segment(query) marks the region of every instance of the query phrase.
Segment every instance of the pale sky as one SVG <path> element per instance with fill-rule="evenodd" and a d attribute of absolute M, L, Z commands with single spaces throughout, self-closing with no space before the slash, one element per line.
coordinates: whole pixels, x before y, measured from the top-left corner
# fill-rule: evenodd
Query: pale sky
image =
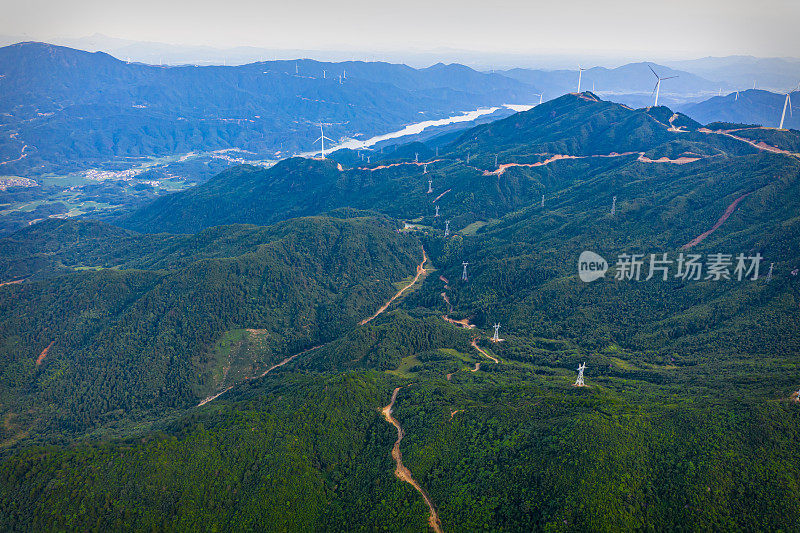
<path fill-rule="evenodd" d="M 800 1 L 796 0 L 610 0 L 551 0 L 544 2 L 525 0 L 338 0 L 334 1 L 270 0 L 0 0 L 0 34 L 43 40 L 58 37 L 81 37 L 97 33 L 133 40 L 220 47 L 249 46 L 276 48 L 374 50 L 431 50 L 447 48 L 492 52 L 533 53 L 588 51 L 634 53 L 695 57 L 718 55 L 797 56 L 800 49 Z"/>

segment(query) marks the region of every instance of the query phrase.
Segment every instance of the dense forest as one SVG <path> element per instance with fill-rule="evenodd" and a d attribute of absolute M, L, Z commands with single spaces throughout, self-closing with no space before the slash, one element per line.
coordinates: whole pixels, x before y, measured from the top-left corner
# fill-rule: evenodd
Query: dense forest
<path fill-rule="evenodd" d="M 43 279 L 3 287 L 0 298 L 3 328 L 0 337 L 4 413 L 33 410 L 37 419 L 53 417 L 52 425 L 76 431 L 133 414 L 195 405 L 205 396 L 228 384 L 229 369 L 245 362 L 231 360 L 232 345 L 218 345 L 220 337 L 244 329 L 259 338 L 259 349 L 249 351 L 244 379 L 301 350 L 342 335 L 364 316 L 372 313 L 394 290 L 392 282 L 412 273 L 422 254 L 416 238 L 396 231 L 392 222 L 360 218 L 296 219 L 273 228 L 220 227 L 198 236 L 140 236 L 99 223 L 58 221 L 32 227 L 7 240 L 6 245 L 29 254 L 17 261 L 10 249 L 5 258 L 42 270 L 22 273 Z M 46 347 L 46 358 L 36 361 Z"/>
<path fill-rule="evenodd" d="M 0 317 L 0 447 L 0 530 L 123 530 L 426 531 L 430 499 L 444 531 L 800 530 L 797 396 L 800 361 L 800 162 L 795 155 L 763 147 L 796 143 L 796 133 L 750 129 L 740 140 L 720 124 L 706 128 L 665 108 L 633 110 L 585 94 L 565 96 L 523 113 L 430 143 L 397 148 L 368 163 L 349 151 L 323 161 L 294 158 L 268 170 L 240 167 L 192 190 L 165 197 L 117 221 L 120 225 L 88 220 L 46 221 L 0 239 L 0 283 Z M 588 250 L 609 263 L 605 275 L 590 283 L 578 279 L 579 256 Z M 420 490 L 396 477 L 391 449 L 399 436 L 388 415 L 401 426 L 400 458 Z M 736 257 L 761 258 L 759 274 L 736 275 Z M 641 256 L 640 275 L 625 274 L 624 254 Z M 690 255 L 703 264 L 696 279 L 680 271 Z M 574 387 L 577 365 L 586 362 L 585 387 Z M 666 271 L 649 271 L 656 258 L 667 261 Z M 490 341 L 493 324 L 499 324 L 500 343 Z"/>

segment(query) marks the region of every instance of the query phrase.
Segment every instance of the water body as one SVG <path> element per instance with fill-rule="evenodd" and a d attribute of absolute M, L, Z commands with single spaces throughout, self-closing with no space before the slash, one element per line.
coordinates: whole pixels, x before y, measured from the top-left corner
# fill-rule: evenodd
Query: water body
<path fill-rule="evenodd" d="M 481 116 L 493 113 L 499 109 L 499 107 L 491 107 L 487 108 L 481 108 L 454 116 L 442 119 L 425 121 L 408 125 L 402 129 L 397 131 L 381 135 L 375 136 L 365 140 L 350 139 L 333 147 L 331 151 L 344 148 L 355 150 L 367 148 L 372 146 L 382 141 L 400 138 L 406 136 L 418 134 L 429 128 L 443 126 L 457 123 L 474 121 Z"/>
<path fill-rule="evenodd" d="M 499 110 L 499 106 L 493 107 L 484 107 L 442 119 L 424 121 L 408 125 L 397 131 L 372 137 L 365 140 L 350 139 L 335 145 L 326 147 L 326 153 L 331 153 L 339 149 L 359 150 L 371 147 L 380 142 L 412 135 L 416 135 L 429 128 L 465 122 L 471 122 L 482 116 L 491 114 Z M 536 106 L 534 105 L 510 104 L 503 104 L 503 107 L 517 112 L 526 111 Z M 311 157 L 319 155 L 319 150 L 297 154 L 302 157 Z"/>

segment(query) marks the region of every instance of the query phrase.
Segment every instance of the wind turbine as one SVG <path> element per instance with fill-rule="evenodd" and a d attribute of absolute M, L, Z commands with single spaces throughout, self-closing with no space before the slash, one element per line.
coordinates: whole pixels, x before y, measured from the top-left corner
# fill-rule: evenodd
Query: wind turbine
<path fill-rule="evenodd" d="M 584 70 L 588 70 L 579 66 L 579 75 L 577 89 L 577 93 L 580 93 L 582 73 Z"/>
<path fill-rule="evenodd" d="M 779 129 L 783 129 L 784 121 L 787 108 L 788 107 L 790 112 L 790 116 L 793 116 L 792 107 L 790 96 L 791 91 L 787 92 L 784 104 L 780 122 Z M 800 87 L 800 85 L 797 86 Z"/>
<path fill-rule="evenodd" d="M 323 125 L 320 121 L 319 127 L 320 125 L 320 129 L 321 135 L 318 139 L 314 141 L 314 145 L 317 142 L 321 142 L 321 159 L 325 160 L 325 155 L 324 140 L 326 139 L 332 142 L 334 142 L 333 140 L 325 136 L 323 130 Z"/>
<path fill-rule="evenodd" d="M 677 78 L 679 76 L 671 76 L 662 78 L 655 72 L 648 63 L 648 67 L 657 79 L 657 82 L 655 86 L 653 91 L 655 94 L 655 98 L 654 107 L 658 107 L 658 99 L 660 91 L 660 86 L 662 81 L 669 79 Z"/>
<path fill-rule="evenodd" d="M 535 97 L 537 94 L 540 98 L 538 105 L 540 105 L 542 104 L 542 100 L 543 96 L 541 93 L 532 93 Z"/>

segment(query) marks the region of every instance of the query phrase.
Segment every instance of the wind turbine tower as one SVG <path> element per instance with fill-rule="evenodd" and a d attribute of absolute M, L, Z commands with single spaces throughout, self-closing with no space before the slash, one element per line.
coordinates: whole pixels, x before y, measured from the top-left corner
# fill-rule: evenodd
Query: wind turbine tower
<path fill-rule="evenodd" d="M 578 366 L 578 375 L 576 381 L 574 385 L 580 387 L 581 387 L 585 386 L 584 381 L 584 372 L 586 367 L 586 363 L 584 362 L 583 364 Z"/>
<path fill-rule="evenodd" d="M 433 192 L 432 187 L 432 180 L 428 180 L 429 187 L 428 188 L 427 193 L 430 194 Z"/>
<path fill-rule="evenodd" d="M 649 64 L 648 67 L 657 79 L 657 82 L 654 88 L 655 98 L 654 104 L 653 108 L 658 106 L 658 100 L 660 92 L 660 86 L 662 81 L 669 79 L 677 78 L 678 76 L 661 77 L 654 71 Z"/>
<path fill-rule="evenodd" d="M 445 222 L 445 229 L 444 236 L 445 238 L 449 236 L 449 228 L 450 222 L 451 221 L 447 220 Z"/>
<path fill-rule="evenodd" d="M 493 342 L 499 342 L 499 331 L 500 327 L 501 327 L 499 323 L 493 324 L 494 332 L 492 339 Z"/>
<path fill-rule="evenodd" d="M 793 116 L 791 100 L 790 95 L 792 91 L 788 91 L 785 96 L 786 96 L 784 104 L 780 122 L 779 129 L 783 129 L 784 121 L 787 108 L 788 107 L 790 112 L 790 116 Z"/>
<path fill-rule="evenodd" d="M 330 142 L 334 142 L 333 140 L 325 136 L 323 130 L 323 125 L 320 121 L 320 131 L 321 135 L 318 139 L 314 141 L 314 145 L 317 142 L 321 142 L 321 159 L 325 160 L 325 153 L 324 140 L 329 140 Z"/>
<path fill-rule="evenodd" d="M 437 204 L 435 207 L 435 217 L 438 217 L 439 215 L 439 207 Z"/>
<path fill-rule="evenodd" d="M 420 154 L 416 153 L 415 154 L 415 163 L 418 162 L 418 155 Z"/>
<path fill-rule="evenodd" d="M 427 168 L 428 164 L 426 162 L 423 167 L 424 172 L 422 173 L 427 174 Z"/>
<path fill-rule="evenodd" d="M 462 281 L 468 281 L 467 270 L 467 266 L 470 264 L 467 262 L 462 262 L 463 269 L 462 276 Z"/>
<path fill-rule="evenodd" d="M 579 74 L 577 88 L 577 93 L 580 94 L 581 90 L 581 86 L 582 72 L 587 69 L 585 69 L 579 66 Z"/>
<path fill-rule="evenodd" d="M 615 195 L 612 199 L 611 215 L 614 216 L 615 216 L 616 208 L 616 202 L 617 198 Z"/>

